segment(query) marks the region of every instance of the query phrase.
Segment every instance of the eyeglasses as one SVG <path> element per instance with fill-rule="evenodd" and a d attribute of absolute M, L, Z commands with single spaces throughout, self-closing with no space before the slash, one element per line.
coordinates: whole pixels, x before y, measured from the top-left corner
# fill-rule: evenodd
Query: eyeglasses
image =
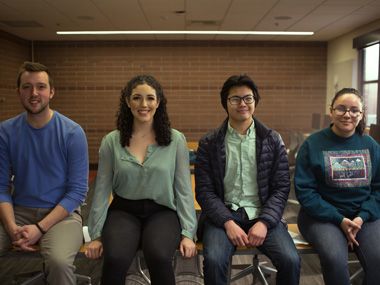
<path fill-rule="evenodd" d="M 237 105 L 241 104 L 241 101 L 244 101 L 245 104 L 251 104 L 255 102 L 255 99 L 253 95 L 248 95 L 241 97 L 237 96 L 233 96 L 228 98 L 228 102 L 229 101 L 231 105 Z"/>
<path fill-rule="evenodd" d="M 348 112 L 351 117 L 356 118 L 360 116 L 363 112 L 361 111 L 357 108 L 348 108 L 348 110 L 345 106 L 341 105 L 339 105 L 332 109 L 337 116 L 343 116 Z"/>

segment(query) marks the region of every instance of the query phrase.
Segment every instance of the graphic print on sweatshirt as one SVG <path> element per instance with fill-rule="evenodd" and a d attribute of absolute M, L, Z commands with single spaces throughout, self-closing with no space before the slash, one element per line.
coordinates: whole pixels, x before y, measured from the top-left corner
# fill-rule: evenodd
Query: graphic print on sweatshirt
<path fill-rule="evenodd" d="M 324 162 L 325 166 L 325 174 L 326 184 L 333 187 L 359 187 L 369 185 L 371 180 L 371 163 L 369 149 L 364 149 L 362 150 L 354 150 L 332 151 L 323 151 Z"/>

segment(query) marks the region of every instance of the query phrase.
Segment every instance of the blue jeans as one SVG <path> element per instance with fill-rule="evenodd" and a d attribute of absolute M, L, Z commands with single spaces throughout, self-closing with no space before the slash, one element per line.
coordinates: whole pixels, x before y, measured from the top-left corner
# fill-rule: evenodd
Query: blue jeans
<path fill-rule="evenodd" d="M 311 243 L 319 255 L 324 281 L 326 285 L 333 285 L 337 284 L 346 285 L 350 284 L 349 278 L 348 257 L 348 246 L 346 237 L 340 227 L 332 223 L 319 221 L 308 215 L 301 209 L 298 216 L 298 225 L 301 233 L 306 240 Z M 380 244 L 379 240 L 380 234 L 380 219 L 372 222 L 365 222 L 356 237 L 359 245 L 353 248 L 365 272 L 365 277 L 364 284 L 379 284 L 380 276 L 379 263 L 380 265 Z"/>
<path fill-rule="evenodd" d="M 228 284 L 230 261 L 236 249 L 228 238 L 224 228 L 217 227 L 213 223 L 206 221 L 204 227 L 203 239 L 204 251 L 204 279 L 205 285 L 219 285 Z M 300 259 L 294 244 L 285 226 L 280 222 L 277 226 L 269 230 L 263 245 L 258 248 L 262 253 L 269 257 L 278 272 L 276 278 L 276 283 L 286 285 L 299 284 L 300 270 Z M 249 228 L 252 227 L 256 220 L 250 220 L 239 212 L 232 211 L 234 220 L 244 231 L 248 232 Z"/>

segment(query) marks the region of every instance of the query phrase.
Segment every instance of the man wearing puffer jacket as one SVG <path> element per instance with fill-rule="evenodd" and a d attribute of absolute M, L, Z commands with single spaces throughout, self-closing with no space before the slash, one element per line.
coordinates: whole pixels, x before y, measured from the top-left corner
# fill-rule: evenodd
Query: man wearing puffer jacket
<path fill-rule="evenodd" d="M 284 143 L 278 133 L 268 128 L 254 117 L 254 113 L 260 98 L 256 85 L 248 75 L 235 75 L 228 78 L 224 84 L 220 93 L 222 106 L 227 111 L 228 117 L 220 127 L 205 135 L 199 142 L 195 167 L 196 198 L 202 209 L 198 229 L 198 238 L 203 241 L 204 251 L 204 280 L 206 285 L 219 285 L 228 284 L 228 275 L 231 258 L 237 246 L 257 247 L 262 253 L 269 257 L 277 270 L 276 283 L 286 285 L 298 284 L 300 273 L 300 259 L 294 244 L 282 219 L 283 214 L 290 188 L 289 167 Z"/>

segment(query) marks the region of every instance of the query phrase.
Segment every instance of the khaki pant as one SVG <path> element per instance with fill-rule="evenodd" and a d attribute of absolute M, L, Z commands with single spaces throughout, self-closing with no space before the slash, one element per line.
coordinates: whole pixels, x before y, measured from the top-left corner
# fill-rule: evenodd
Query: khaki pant
<path fill-rule="evenodd" d="M 72 285 L 76 284 L 76 278 L 74 273 L 75 267 L 73 264 L 75 257 L 83 242 L 82 221 L 80 214 L 78 212 L 74 212 L 63 220 L 49 229 L 47 233 L 42 236 L 39 242 L 40 251 L 44 261 L 44 269 L 48 284 L 61 285 Z M 42 208 L 29 208 L 16 206 L 14 209 L 16 224 L 20 225 L 33 224 L 44 218 L 51 210 Z M 0 255 L 3 255 L 12 248 L 11 241 L 2 224 L 0 224 Z"/>

